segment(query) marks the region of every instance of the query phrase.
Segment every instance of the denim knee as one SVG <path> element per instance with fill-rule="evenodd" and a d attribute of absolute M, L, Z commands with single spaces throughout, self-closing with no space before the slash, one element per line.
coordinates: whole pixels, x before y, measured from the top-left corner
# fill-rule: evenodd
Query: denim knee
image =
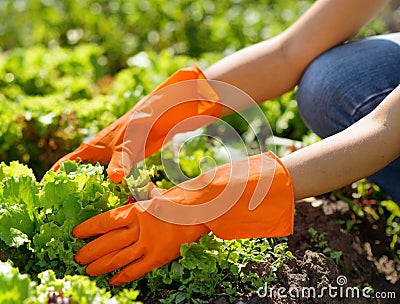
<path fill-rule="evenodd" d="M 320 136 L 324 138 L 341 131 L 372 111 L 400 82 L 400 44 L 384 39 L 365 39 L 358 41 L 344 44 L 334 48 L 323 54 L 313 61 L 305 71 L 298 85 L 297 99 L 300 113 L 308 127 Z"/>
<path fill-rule="evenodd" d="M 297 98 L 300 113 L 308 127 L 321 137 L 324 138 L 339 132 L 351 125 L 375 109 L 379 104 L 400 82 L 400 33 L 390 35 L 392 39 L 387 40 L 385 36 L 362 40 L 341 45 L 332 49 L 315 59 L 306 70 L 302 77 L 298 87 Z M 368 178 L 377 184 L 400 205 L 400 157 L 386 167 Z"/>

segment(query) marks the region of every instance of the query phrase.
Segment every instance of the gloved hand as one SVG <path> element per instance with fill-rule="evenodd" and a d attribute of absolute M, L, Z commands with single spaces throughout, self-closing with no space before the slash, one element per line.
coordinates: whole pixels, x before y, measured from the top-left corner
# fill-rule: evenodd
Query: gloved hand
<path fill-rule="evenodd" d="M 52 169 L 57 171 L 62 161 L 79 159 L 96 163 L 109 163 L 107 171 L 111 181 L 120 182 L 127 172 L 123 171 L 122 152 L 125 148 L 126 155 L 131 158 L 129 161 L 131 165 L 142 160 L 160 149 L 170 130 L 179 122 L 191 117 L 199 116 L 220 117 L 221 107 L 217 94 L 208 83 L 200 68 L 195 65 L 191 67 L 179 70 L 169 78 L 156 89 L 137 104 L 128 112 L 96 135 L 93 139 L 86 143 L 82 143 L 76 150 L 63 157 L 54 164 Z M 179 132 L 193 130 L 211 122 L 204 119 L 196 124 L 175 130 L 175 134 Z M 134 142 L 124 141 L 125 133 L 130 125 L 132 130 L 137 130 L 133 136 Z M 146 147 L 137 149 L 138 144 Z M 130 154 L 133 150 L 135 155 Z"/>
<path fill-rule="evenodd" d="M 81 264 L 89 264 L 86 271 L 89 275 L 98 275 L 107 273 L 122 267 L 125 267 L 109 281 L 113 285 L 120 285 L 139 278 L 150 271 L 171 261 L 180 255 L 180 245 L 197 241 L 202 235 L 211 231 L 218 237 L 225 239 L 287 236 L 293 232 L 294 200 L 290 177 L 286 168 L 273 153 L 267 152 L 215 168 L 191 180 L 187 181 L 153 197 L 147 201 L 130 204 L 96 216 L 76 226 L 72 234 L 78 238 L 86 238 L 98 235 L 103 235 L 78 250 L 74 260 Z"/>

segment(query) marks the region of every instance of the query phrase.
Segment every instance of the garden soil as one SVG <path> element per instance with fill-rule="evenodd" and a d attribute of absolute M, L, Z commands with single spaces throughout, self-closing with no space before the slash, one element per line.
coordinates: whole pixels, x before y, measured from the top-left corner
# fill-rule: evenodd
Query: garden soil
<path fill-rule="evenodd" d="M 270 285 L 265 297 L 261 297 L 254 291 L 234 303 L 244 304 L 274 303 L 278 304 L 293 303 L 325 303 L 329 304 L 344 303 L 400 303 L 400 263 L 395 262 L 394 253 L 388 250 L 390 241 L 385 235 L 384 226 L 378 221 L 367 215 L 348 232 L 345 228 L 346 221 L 355 220 L 354 213 L 350 211 L 346 203 L 328 196 L 307 201 L 296 202 L 295 222 L 295 230 L 293 235 L 289 237 L 288 242 L 289 250 L 293 253 L 293 257 L 289 259 L 277 271 L 277 280 Z M 342 255 L 337 263 L 322 253 L 322 249 L 316 247 L 311 240 L 311 234 L 307 231 L 311 227 L 319 233 L 326 233 L 325 239 L 329 247 L 334 251 L 341 251 Z M 375 299 L 363 297 L 361 292 L 358 298 L 353 296 L 350 287 L 362 287 L 371 286 L 375 292 L 385 293 L 390 292 L 396 292 L 396 299 Z M 255 271 L 261 276 L 269 271 L 268 264 L 249 265 Z M 313 297 L 304 287 L 314 288 L 318 294 L 325 286 L 325 291 L 322 297 Z M 224 304 L 229 302 L 224 298 L 220 298 L 214 304 Z M 330 287 L 333 295 L 336 291 L 336 296 L 329 296 L 328 291 Z M 281 289 L 283 297 L 278 294 L 278 287 Z M 340 287 L 342 287 L 342 297 L 340 297 Z M 347 298 L 345 289 L 349 290 Z M 292 297 L 287 293 L 291 290 Z M 304 295 L 300 295 L 303 288 Z M 262 296 L 264 290 L 260 290 Z"/>

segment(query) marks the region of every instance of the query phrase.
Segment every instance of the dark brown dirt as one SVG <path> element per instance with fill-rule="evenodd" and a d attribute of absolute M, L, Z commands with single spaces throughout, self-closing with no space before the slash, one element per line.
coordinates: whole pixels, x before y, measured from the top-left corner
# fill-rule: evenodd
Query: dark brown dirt
<path fill-rule="evenodd" d="M 344 229 L 346 220 L 355 220 L 354 215 L 349 209 L 347 204 L 329 197 L 322 197 L 311 202 L 300 201 L 296 203 L 295 223 L 295 232 L 288 240 L 289 249 L 294 255 L 277 272 L 277 280 L 269 286 L 273 291 L 268 291 L 267 296 L 263 298 L 254 293 L 245 297 L 235 303 L 245 304 L 274 303 L 278 304 L 291 303 L 327 303 L 331 304 L 342 303 L 400 303 L 400 264 L 396 261 L 395 254 L 388 250 L 390 240 L 386 237 L 383 225 L 380 222 L 367 217 L 359 222 L 350 232 Z M 307 231 L 311 227 L 320 233 L 326 233 L 325 239 L 329 247 L 334 251 L 343 251 L 338 264 L 332 259 L 323 254 L 321 248 L 317 248 L 311 240 L 311 234 Z M 351 287 L 362 287 L 371 286 L 375 292 L 385 293 L 388 298 L 388 292 L 396 293 L 396 299 L 376 299 L 363 297 L 361 291 L 358 298 L 352 295 Z M 315 289 L 317 293 L 315 297 L 304 287 Z M 344 279 L 348 282 L 341 285 L 337 283 L 339 279 Z M 224 299 L 218 299 L 217 304 L 229 303 Z M 285 298 L 279 295 L 278 288 L 286 288 L 281 293 Z M 332 297 L 328 292 L 330 287 L 338 289 L 331 289 Z M 292 296 L 288 295 L 288 290 L 292 290 Z M 319 297 L 324 289 L 323 296 Z M 303 289 L 304 296 L 300 295 Z M 346 289 L 349 293 L 346 298 Z"/>

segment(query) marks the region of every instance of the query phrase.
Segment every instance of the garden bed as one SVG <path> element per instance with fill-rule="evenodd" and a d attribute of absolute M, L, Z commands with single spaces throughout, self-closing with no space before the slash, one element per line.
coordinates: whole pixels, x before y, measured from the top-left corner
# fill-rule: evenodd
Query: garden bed
<path fill-rule="evenodd" d="M 274 291 L 268 291 L 265 298 L 260 297 L 255 291 L 235 303 L 249 304 L 266 303 L 387 303 L 395 303 L 400 296 L 400 264 L 392 251 L 388 250 L 391 240 L 386 236 L 384 224 L 368 216 L 364 218 L 347 232 L 345 225 L 346 221 L 355 221 L 354 214 L 349 208 L 348 204 L 328 195 L 317 199 L 296 202 L 295 225 L 295 233 L 288 238 L 288 249 L 293 253 L 293 257 L 285 262 L 277 271 L 277 280 L 268 286 Z M 337 280 L 344 277 L 348 280 L 342 287 L 372 287 L 375 292 L 388 292 L 385 297 L 392 296 L 396 292 L 396 299 L 375 299 L 363 297 L 361 293 L 359 298 L 351 297 L 330 297 L 327 291 L 322 298 L 302 297 L 301 290 L 308 286 L 320 291 L 324 287 L 339 287 Z M 309 230 L 311 227 L 321 234 L 325 234 L 324 239 L 331 250 L 342 252 L 338 263 L 321 252 L 323 248 L 316 247 Z M 266 272 L 265 265 L 260 264 L 254 267 L 261 277 Z M 293 289 L 294 298 L 283 291 L 279 297 L 278 290 L 281 286 L 287 291 Z M 219 298 L 214 304 L 230 303 L 224 298 Z M 307 296 L 308 292 L 303 293 Z"/>

